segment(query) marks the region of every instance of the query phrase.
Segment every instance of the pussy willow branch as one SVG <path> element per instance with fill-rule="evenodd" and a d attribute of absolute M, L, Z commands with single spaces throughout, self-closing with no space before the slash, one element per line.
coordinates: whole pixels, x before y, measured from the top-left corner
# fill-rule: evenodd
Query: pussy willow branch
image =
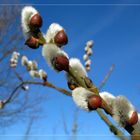
<path fill-rule="evenodd" d="M 12 99 L 15 94 L 16 94 L 17 90 L 20 90 L 18 89 L 22 88 L 22 86 L 29 84 L 40 85 L 49 87 L 54 89 L 68 96 L 71 96 L 71 92 L 68 91 L 62 88 L 56 86 L 49 82 L 43 82 L 29 81 L 24 81 L 22 82 L 13 90 L 8 98 L 8 100 L 7 98 L 4 102 L 4 105 L 10 102 L 11 102 Z"/>
<path fill-rule="evenodd" d="M 12 98 L 18 89 L 22 87 L 23 85 L 32 84 L 40 85 L 49 87 L 54 89 L 68 96 L 71 96 L 71 92 L 68 91 L 62 88 L 58 87 L 47 81 L 48 82 L 44 82 L 28 81 L 24 81 L 16 87 L 10 95 L 8 99 L 7 99 L 5 103 L 6 103 L 10 102 Z M 109 127 L 115 135 L 119 136 L 122 140 L 126 140 L 126 138 L 120 136 L 124 135 L 123 134 L 120 130 L 111 123 L 102 111 L 101 109 L 97 109 L 97 111 L 100 116 L 105 122 Z M 82 85 L 83 84 L 85 88 L 87 88 L 86 85 L 83 81 L 84 80 L 79 78 L 81 77 L 78 78 L 82 81 Z M 19 77 L 19 76 L 17 72 L 16 75 L 18 75 L 18 79 Z M 71 75 L 72 77 L 73 73 L 72 71 Z M 73 71 L 72 69 L 70 70 Z M 95 85 L 94 88 L 95 90 Z M 75 76 L 74 77 L 75 79 Z M 79 83 L 80 85 L 80 82 Z"/>
<path fill-rule="evenodd" d="M 54 89 L 68 96 L 71 96 L 71 92 L 68 91 L 62 88 L 56 86 L 49 82 L 44 82 L 46 83 L 42 82 L 30 81 L 24 81 L 18 85 L 12 92 L 9 97 L 5 102 L 5 104 L 9 103 L 10 102 L 12 98 L 15 94 L 18 89 L 23 88 L 21 87 L 28 84 L 39 85 L 46 86 Z M 118 136 L 122 136 L 123 134 L 118 128 L 113 125 L 103 113 L 101 109 L 98 109 L 97 111 L 100 116 L 105 122 L 116 136 L 117 133 Z M 122 140 L 128 140 L 125 138 L 121 137 Z M 17 74 L 19 75 L 18 72 Z"/>
<path fill-rule="evenodd" d="M 103 120 L 104 120 L 106 124 L 107 124 L 114 134 L 118 136 L 122 136 L 123 134 L 120 130 L 111 123 L 101 109 L 97 109 L 97 112 L 102 119 Z M 84 81 L 81 77 L 79 77 L 77 73 L 76 74 L 70 66 L 69 73 L 79 84 L 80 85 L 85 88 L 88 89 Z M 92 86 L 92 90 L 94 93 L 99 94 L 98 90 L 97 89 L 93 84 Z M 124 140 L 124 139 L 123 137 L 120 138 L 123 138 L 123 140 Z M 125 137 L 125 139 L 125 140 L 127 139 Z"/>
<path fill-rule="evenodd" d="M 80 77 L 76 72 L 75 74 L 75 72 L 70 66 L 69 73 L 75 80 L 75 82 L 76 80 L 78 84 L 83 87 L 93 92 L 93 94 L 95 94 L 99 95 L 99 91 L 95 85 L 93 83 L 90 88 L 84 83 L 84 79 Z M 140 135 L 136 132 L 135 131 L 133 127 L 134 126 L 129 126 L 128 128 L 124 128 L 129 134 L 133 135 L 137 135 L 138 137 L 138 134 L 140 139 Z M 106 111 L 112 116 L 112 110 L 104 100 L 103 99 L 103 104 Z M 97 109 L 97 110 L 98 113 L 99 111 L 98 110 L 100 110 L 101 109 Z M 118 132 L 117 135 L 119 135 Z"/>
<path fill-rule="evenodd" d="M 120 136 L 123 136 L 123 134 L 118 128 L 113 125 L 103 113 L 101 109 L 98 109 L 97 111 L 98 113 L 105 122 L 116 136 L 116 134 L 123 140 L 128 140 L 125 138 Z M 71 92 L 68 91 L 62 88 L 57 87 L 52 84 L 48 82 L 43 83 L 43 82 L 28 81 L 23 82 L 26 84 L 33 84 L 45 86 L 52 88 L 68 96 L 71 96 Z"/>
<path fill-rule="evenodd" d="M 121 131 L 116 127 L 115 127 L 105 114 L 103 112 L 101 109 L 98 109 L 97 112 L 101 118 L 109 127 L 112 133 L 113 133 L 119 137 L 119 138 L 123 140 L 127 140 L 129 139 L 124 136 L 124 133 L 121 132 L 123 131 Z M 98 89 L 100 90 L 105 84 L 108 79 L 113 71 L 115 67 L 114 63 L 110 68 L 108 72 L 105 76 L 101 83 L 102 84 L 100 84 Z"/>
<path fill-rule="evenodd" d="M 15 94 L 17 90 L 21 88 L 24 84 L 24 82 L 21 83 L 13 90 L 8 98 L 4 101 L 4 105 L 10 102 L 12 98 Z"/>
<path fill-rule="evenodd" d="M 74 78 L 78 85 L 83 87 L 93 92 L 93 94 L 95 94 L 99 96 L 99 90 L 98 89 L 94 84 L 89 83 L 88 84 L 88 86 L 87 85 L 87 83 L 85 83 L 86 79 L 85 81 L 86 78 L 84 79 L 79 76 L 76 72 L 75 74 L 75 72 L 69 65 L 69 72 L 68 70 L 69 75 L 70 75 Z M 112 110 L 103 99 L 102 102 L 103 102 L 103 106 L 104 106 L 106 111 L 112 116 Z M 100 115 L 102 119 L 105 118 L 105 115 L 102 111 L 101 109 L 97 109 L 98 114 Z M 124 133 L 119 133 L 120 131 L 115 127 L 113 128 L 116 128 L 112 130 L 115 130 L 112 132 L 116 132 L 114 134 L 116 133 L 117 135 L 121 135 Z M 109 125 L 107 126 L 110 126 L 107 122 L 105 123 Z M 131 135 L 132 133 L 128 131 Z M 90 84 L 90 88 L 89 86 L 88 88 L 89 85 L 89 84 Z M 106 119 L 103 120 L 105 121 Z M 111 126 L 113 126 L 112 124 Z"/>
<path fill-rule="evenodd" d="M 45 86 L 52 88 L 68 96 L 71 96 L 71 92 L 68 91 L 62 88 L 58 87 L 47 81 L 45 82 L 41 82 L 29 81 L 25 81 L 24 84 L 33 84 Z"/>

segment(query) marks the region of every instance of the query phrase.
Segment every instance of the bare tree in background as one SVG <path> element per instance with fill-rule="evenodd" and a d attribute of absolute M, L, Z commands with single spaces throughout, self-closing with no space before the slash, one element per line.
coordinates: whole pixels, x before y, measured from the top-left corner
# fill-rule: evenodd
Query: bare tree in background
<path fill-rule="evenodd" d="M 16 5 L 0 5 L 0 56 L 0 100 L 7 99 L 10 95 L 13 90 L 21 81 L 21 79 L 16 77 L 18 76 L 15 73 L 11 72 L 11 70 L 9 66 L 9 57 L 11 57 L 12 52 L 15 51 L 24 51 L 23 35 L 21 31 L 20 15 L 22 6 Z M 2 127 L 6 127 L 13 124 L 14 122 L 28 117 L 29 113 L 30 112 L 35 113 L 32 111 L 35 107 L 36 109 L 36 115 L 40 110 L 39 105 L 42 101 L 46 99 L 46 95 L 37 95 L 33 98 L 32 99 L 28 96 L 33 96 L 28 94 L 28 91 L 22 94 L 23 89 L 22 87 L 16 91 L 16 93 L 12 99 L 11 102 L 10 106 L 6 106 L 4 109 L 0 110 L 0 126 Z M 18 93 L 20 92 L 21 94 Z"/>

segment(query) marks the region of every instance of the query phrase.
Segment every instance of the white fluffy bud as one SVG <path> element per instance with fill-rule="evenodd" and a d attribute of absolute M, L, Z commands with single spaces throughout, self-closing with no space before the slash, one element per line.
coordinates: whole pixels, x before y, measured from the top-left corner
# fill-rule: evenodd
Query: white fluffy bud
<path fill-rule="evenodd" d="M 89 48 L 88 46 L 85 46 L 85 50 L 84 48 L 85 52 L 87 52 Z"/>
<path fill-rule="evenodd" d="M 82 77 L 86 77 L 87 75 L 87 73 L 84 67 L 80 61 L 80 60 L 76 58 L 72 58 L 69 60 L 69 64 L 76 73 Z M 73 83 L 77 84 L 74 82 L 74 80 L 67 72 L 66 75 L 67 81 L 71 84 L 75 84 Z"/>
<path fill-rule="evenodd" d="M 26 56 L 22 56 L 21 60 L 21 64 L 24 66 L 27 66 L 28 64 L 28 58 Z"/>
<path fill-rule="evenodd" d="M 31 70 L 37 70 L 38 69 L 38 65 L 36 61 L 32 61 Z"/>
<path fill-rule="evenodd" d="M 10 63 L 15 64 L 17 64 L 18 60 L 16 59 L 11 58 Z"/>
<path fill-rule="evenodd" d="M 42 49 L 42 55 L 50 66 L 54 69 L 55 69 L 53 62 L 53 59 L 58 56 L 61 55 L 66 56 L 68 59 L 68 55 L 54 44 L 45 44 Z"/>
<path fill-rule="evenodd" d="M 86 71 L 90 71 L 90 66 L 87 66 L 85 67 Z"/>
<path fill-rule="evenodd" d="M 91 40 L 87 42 L 86 45 L 91 48 L 92 47 L 94 42 L 92 41 L 94 40 Z"/>
<path fill-rule="evenodd" d="M 10 60 L 10 66 L 14 68 L 17 66 L 18 60 L 18 59 L 20 55 L 18 52 L 14 52 L 13 51 L 12 56 Z"/>
<path fill-rule="evenodd" d="M 32 70 L 29 72 L 31 77 L 34 77 L 39 78 L 40 77 L 39 72 Z"/>
<path fill-rule="evenodd" d="M 87 102 L 88 98 L 89 97 L 93 95 L 93 93 L 89 91 L 82 87 L 78 87 L 72 91 L 72 94 L 73 100 L 77 106 L 87 111 L 89 111 L 88 104 L 88 100 Z"/>
<path fill-rule="evenodd" d="M 39 72 L 40 79 L 45 80 L 43 79 L 47 79 L 47 73 L 42 69 L 40 69 Z"/>
<path fill-rule="evenodd" d="M 93 53 L 91 48 L 88 48 L 86 54 L 89 56 L 93 54 L 91 53 Z"/>
<path fill-rule="evenodd" d="M 114 99 L 113 110 L 113 118 L 122 126 L 126 126 L 128 121 L 130 118 L 133 112 L 135 112 L 135 109 L 133 105 L 123 96 L 117 96 L 115 100 Z"/>
<path fill-rule="evenodd" d="M 110 93 L 108 92 L 101 92 L 99 93 L 100 95 L 107 104 L 112 107 L 115 99 L 116 97 Z"/>
<path fill-rule="evenodd" d="M 16 68 L 17 64 L 11 64 L 9 65 L 13 68 Z"/>
<path fill-rule="evenodd" d="M 28 61 L 27 66 L 26 67 L 28 71 L 32 70 L 32 61 Z"/>
<path fill-rule="evenodd" d="M 20 55 L 21 54 L 17 52 L 13 52 L 12 57 L 13 59 L 17 60 Z"/>
<path fill-rule="evenodd" d="M 87 76 L 87 73 L 84 67 L 80 61 L 79 59 L 75 58 L 71 58 L 69 62 L 70 66 L 72 67 L 75 72 L 84 77 Z"/>
<path fill-rule="evenodd" d="M 91 64 L 91 60 L 90 59 L 85 62 L 85 66 L 90 66 Z"/>
<path fill-rule="evenodd" d="M 54 43 L 54 38 L 57 33 L 62 30 L 64 30 L 63 27 L 56 23 L 52 23 L 49 27 L 48 31 L 47 29 L 46 38 L 46 42 L 49 43 Z"/>
<path fill-rule="evenodd" d="M 28 36 L 30 31 L 29 22 L 29 21 L 31 17 L 32 16 L 38 13 L 38 11 L 34 8 L 31 6 L 26 6 L 22 9 L 21 18 L 22 28 L 24 33 L 27 38 Z"/>
<path fill-rule="evenodd" d="M 89 57 L 86 53 L 83 57 L 83 60 L 86 61 L 90 58 Z"/>

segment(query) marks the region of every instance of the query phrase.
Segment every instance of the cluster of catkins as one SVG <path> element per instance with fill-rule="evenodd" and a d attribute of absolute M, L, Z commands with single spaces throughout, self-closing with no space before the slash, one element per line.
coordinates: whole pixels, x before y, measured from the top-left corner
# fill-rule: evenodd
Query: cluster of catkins
<path fill-rule="evenodd" d="M 16 68 L 20 54 L 20 53 L 14 51 L 12 54 L 12 56 L 10 60 L 10 67 L 15 68 Z"/>
<path fill-rule="evenodd" d="M 93 93 L 86 89 L 81 87 L 78 87 L 72 91 L 73 93 L 72 95 L 74 100 L 77 105 L 78 106 L 83 109 L 87 111 L 93 110 L 94 109 L 101 108 L 105 109 L 103 105 L 102 107 L 102 98 L 112 109 L 112 115 L 115 120 L 122 126 L 124 127 L 129 126 L 133 126 L 135 129 L 140 131 L 140 113 L 139 115 L 133 105 L 129 102 L 127 98 L 123 96 L 118 96 L 116 97 L 111 94 L 107 92 L 101 92 L 99 93 L 100 97 L 95 95 L 93 95 Z"/>
<path fill-rule="evenodd" d="M 10 61 L 10 67 L 12 68 L 16 68 L 17 66 L 20 54 L 19 52 L 15 52 L 15 50 L 12 54 Z M 23 85 L 22 88 L 24 90 L 28 90 L 29 89 L 28 85 Z M 1 103 L 0 103 L 0 106 L 3 104 Z M 0 108 L 1 108 L 1 107 L 0 107 Z"/>
<path fill-rule="evenodd" d="M 61 48 L 62 46 L 67 44 L 68 40 L 67 36 L 63 27 L 56 23 L 52 23 L 49 27 L 45 36 L 44 35 L 45 41 L 45 43 L 41 45 L 43 45 L 42 52 L 42 54 L 45 59 L 50 66 L 57 71 L 62 71 L 63 69 L 67 71 L 68 69 L 69 60 L 68 62 L 68 56 Z M 34 21 L 33 18 L 33 17 L 37 15 L 35 14 L 39 15 L 39 13 L 37 10 L 30 6 L 27 6 L 23 8 L 22 13 L 22 25 L 23 31 L 26 36 L 28 36 L 28 32 L 32 32 L 30 31 L 33 27 L 37 32 L 42 25 L 42 22 L 41 23 L 40 20 L 41 17 L 41 22 L 42 20 L 41 16 L 37 16 Z M 29 41 L 26 41 L 26 45 L 31 48 L 36 49 L 39 47 L 38 43 L 40 41 L 38 38 L 38 41 L 34 41 L 33 39 Z M 37 23 L 40 23 L 40 25 L 39 27 Z M 59 63 L 63 63 L 64 64 L 59 64 Z M 32 34 L 31 34 L 32 36 L 34 35 Z M 36 47 L 37 45 L 38 47 Z"/>
<path fill-rule="evenodd" d="M 25 44 L 27 44 L 30 48 L 34 49 L 39 48 L 40 45 L 42 45 L 42 42 L 39 40 L 40 36 L 40 29 L 42 25 L 42 19 L 38 11 L 34 8 L 30 6 L 27 6 L 23 8 L 22 13 L 22 17 L 21 15 L 22 19 L 21 21 L 22 23 L 22 27 L 26 40 Z"/>
<path fill-rule="evenodd" d="M 69 59 L 67 53 L 62 50 L 62 46 L 66 45 L 68 42 L 68 38 L 66 33 L 63 27 L 57 23 L 52 23 L 49 27 L 46 34 L 44 37 L 46 41 L 45 42 L 42 46 L 42 55 L 50 66 L 55 70 L 58 71 L 58 72 L 63 70 L 67 72 L 69 71 L 69 66 L 74 67 L 76 67 L 78 74 L 79 72 L 82 65 L 82 74 L 84 70 L 84 76 L 87 76 L 86 72 L 84 68 L 79 59 L 75 58 Z M 32 19 L 31 17 L 37 13 L 39 14 L 39 12 L 37 10 L 30 6 L 27 6 L 23 8 L 22 13 L 22 19 L 21 17 L 22 23 L 22 28 L 25 35 L 29 32 L 32 28 L 33 21 L 32 20 L 32 24 L 30 24 Z M 30 48 L 37 49 L 36 44 L 33 45 L 35 46 L 30 47 L 30 44 L 26 43 Z M 68 84 L 72 83 L 73 82 L 72 80 L 68 80 Z M 39 30 L 40 27 L 36 26 L 35 30 Z M 70 76 L 68 77 L 71 79 L 72 79 Z M 36 19 L 36 23 L 37 21 L 37 17 Z M 40 21 L 40 17 L 38 20 Z M 68 76 L 68 72 L 67 74 L 67 78 Z M 80 66 L 80 67 L 77 66 L 81 65 Z M 34 25 L 35 28 L 35 24 Z M 27 31 L 28 28 L 28 32 Z"/>
<path fill-rule="evenodd" d="M 47 80 L 47 76 L 46 72 L 42 69 L 38 70 L 38 65 L 36 61 L 32 61 L 28 60 L 29 59 L 25 56 L 22 56 L 21 61 L 22 65 L 26 67 L 27 71 L 29 71 L 31 77 L 34 77 L 39 78 L 45 81 Z"/>
<path fill-rule="evenodd" d="M 86 71 L 89 71 L 91 68 L 91 61 L 90 56 L 91 56 L 93 52 L 92 51 L 93 43 L 95 43 L 91 40 L 87 42 L 85 48 L 85 53 L 83 57 L 84 62 L 85 60 L 85 65 Z"/>
<path fill-rule="evenodd" d="M 100 93 L 100 95 L 96 95 L 92 92 L 84 88 L 79 86 L 75 80 L 69 73 L 69 69 L 70 67 L 82 78 L 88 77 L 87 72 L 89 69 L 90 71 L 91 60 L 88 58 L 91 56 L 92 52 L 93 41 L 91 41 L 87 42 L 85 49 L 85 53 L 84 57 L 85 63 L 85 67 L 81 64 L 80 60 L 76 58 L 73 58 L 69 59 L 68 55 L 62 50 L 62 46 L 66 45 L 68 42 L 68 38 L 64 29 L 64 28 L 57 23 L 52 23 L 49 27 L 45 36 L 44 35 L 45 40 L 45 44 L 41 44 L 42 46 L 42 55 L 48 64 L 55 70 L 59 72 L 60 71 L 64 70 L 66 73 L 66 75 L 68 86 L 72 91 L 72 97 L 77 106 L 87 111 L 93 110 L 99 108 L 104 108 L 102 104 L 102 99 L 111 107 L 113 112 L 112 114 L 113 116 L 119 124 L 123 126 L 132 125 L 138 129 L 140 129 L 139 125 L 140 121 L 140 118 L 138 118 L 139 114 L 138 114 L 133 106 L 125 97 L 121 96 L 115 97 L 109 93 L 105 92 Z M 33 32 L 37 32 L 40 28 L 42 24 L 42 19 L 37 10 L 30 6 L 27 6 L 23 8 L 22 13 L 22 25 L 23 31 L 26 36 L 31 37 L 34 35 Z M 26 45 L 31 48 L 36 49 L 39 47 L 39 39 L 37 40 L 33 38 L 27 41 L 26 40 Z M 34 77 L 38 77 L 38 72 L 28 66 L 27 61 L 24 57 L 24 62 L 23 64 L 28 68 L 26 69 L 30 69 L 30 74 Z M 26 60 L 26 64 L 25 61 Z"/>

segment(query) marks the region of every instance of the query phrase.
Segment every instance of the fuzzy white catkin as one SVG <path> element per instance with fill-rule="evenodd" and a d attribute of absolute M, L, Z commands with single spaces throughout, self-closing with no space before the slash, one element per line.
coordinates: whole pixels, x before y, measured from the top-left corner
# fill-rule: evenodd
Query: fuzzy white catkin
<path fill-rule="evenodd" d="M 49 27 L 46 34 L 46 42 L 49 43 L 54 43 L 54 38 L 57 33 L 62 30 L 64 30 L 62 26 L 61 26 L 57 23 L 52 23 Z"/>
<path fill-rule="evenodd" d="M 91 40 L 87 42 L 86 45 L 87 46 L 91 48 L 92 47 L 94 42 L 92 41 L 94 40 Z"/>
<path fill-rule="evenodd" d="M 82 76 L 87 76 L 87 73 L 84 67 L 80 61 L 79 59 L 75 58 L 71 58 L 69 61 L 69 65 L 72 67 L 75 72 Z"/>
<path fill-rule="evenodd" d="M 13 69 L 14 68 L 17 66 L 18 60 L 18 59 L 20 55 L 19 53 L 14 51 L 12 54 L 12 56 L 10 60 L 10 65 Z"/>
<path fill-rule="evenodd" d="M 45 44 L 42 49 L 42 55 L 50 67 L 51 66 L 54 70 L 55 68 L 53 65 L 52 61 L 56 56 L 61 55 L 66 56 L 68 59 L 68 55 L 54 44 L 50 44 L 52 43 L 48 44 Z"/>
<path fill-rule="evenodd" d="M 93 93 L 89 91 L 82 87 L 78 87 L 72 91 L 72 96 L 73 100 L 77 106 L 87 111 L 89 111 L 87 99 L 89 99 L 87 98 L 93 95 Z"/>
<path fill-rule="evenodd" d="M 29 23 L 30 21 L 31 16 L 32 16 L 38 13 L 38 11 L 34 8 L 31 6 L 26 6 L 22 9 L 21 16 L 21 20 L 23 32 L 26 37 L 28 37 L 28 35 L 30 31 Z"/>
<path fill-rule="evenodd" d="M 18 60 L 16 59 L 11 58 L 10 62 L 14 64 L 17 64 Z"/>
<path fill-rule="evenodd" d="M 105 91 L 103 92 L 101 92 L 99 93 L 102 98 L 108 105 L 112 107 L 115 99 L 116 97 L 110 93 Z"/>
<path fill-rule="evenodd" d="M 88 48 L 86 54 L 89 56 L 93 54 L 91 53 L 93 53 L 91 48 Z"/>
<path fill-rule="evenodd" d="M 14 63 L 9 65 L 13 68 L 14 68 L 18 65 L 15 63 Z"/>
<path fill-rule="evenodd" d="M 22 56 L 21 60 L 21 64 L 24 66 L 27 66 L 28 62 L 28 58 L 26 56 Z"/>
<path fill-rule="evenodd" d="M 48 78 L 47 77 L 47 73 L 42 69 L 40 69 L 39 72 L 40 79 Z"/>
<path fill-rule="evenodd" d="M 83 60 L 86 61 L 90 58 L 89 57 L 86 53 L 83 57 Z"/>
<path fill-rule="evenodd" d="M 90 66 L 87 66 L 85 67 L 86 71 L 90 71 L 91 67 L 90 69 Z"/>
<path fill-rule="evenodd" d="M 69 60 L 69 64 L 76 73 L 78 73 L 78 75 L 80 75 L 82 77 L 87 77 L 87 73 L 84 67 L 80 61 L 80 60 L 76 58 L 72 58 Z M 74 84 L 76 84 L 74 78 L 73 80 L 73 76 L 72 78 L 68 73 L 66 73 L 66 77 L 68 82 L 69 83 L 73 85 Z"/>
<path fill-rule="evenodd" d="M 113 117 L 121 126 L 125 126 L 126 125 L 128 120 L 129 120 L 132 114 L 135 110 L 134 106 L 128 101 L 126 97 L 122 96 L 117 96 L 115 100 L 114 99 L 113 110 Z"/>
<path fill-rule="evenodd" d="M 34 60 L 32 61 L 31 70 L 37 70 L 38 69 L 38 65 L 36 61 Z"/>
<path fill-rule="evenodd" d="M 87 52 L 89 48 L 88 46 L 85 46 L 85 50 L 84 48 L 85 52 Z"/>
<path fill-rule="evenodd" d="M 32 70 L 32 61 L 28 61 L 27 66 L 26 67 L 28 71 Z"/>
<path fill-rule="evenodd" d="M 34 77 L 39 78 L 40 76 L 38 71 L 31 70 L 30 73 L 29 71 L 30 76 L 34 78 Z"/>
<path fill-rule="evenodd" d="M 20 55 L 18 52 L 13 52 L 12 54 L 12 58 L 16 60 L 17 60 Z"/>
<path fill-rule="evenodd" d="M 90 66 L 91 64 L 91 60 L 90 59 L 85 62 L 85 66 Z"/>
<path fill-rule="evenodd" d="M 83 57 L 84 62 L 85 60 L 85 67 L 86 71 L 90 71 L 91 67 L 89 66 L 91 66 L 91 62 L 90 57 L 93 53 L 92 51 L 93 41 L 91 40 L 87 42 L 85 48 L 84 47 L 85 53 Z"/>

